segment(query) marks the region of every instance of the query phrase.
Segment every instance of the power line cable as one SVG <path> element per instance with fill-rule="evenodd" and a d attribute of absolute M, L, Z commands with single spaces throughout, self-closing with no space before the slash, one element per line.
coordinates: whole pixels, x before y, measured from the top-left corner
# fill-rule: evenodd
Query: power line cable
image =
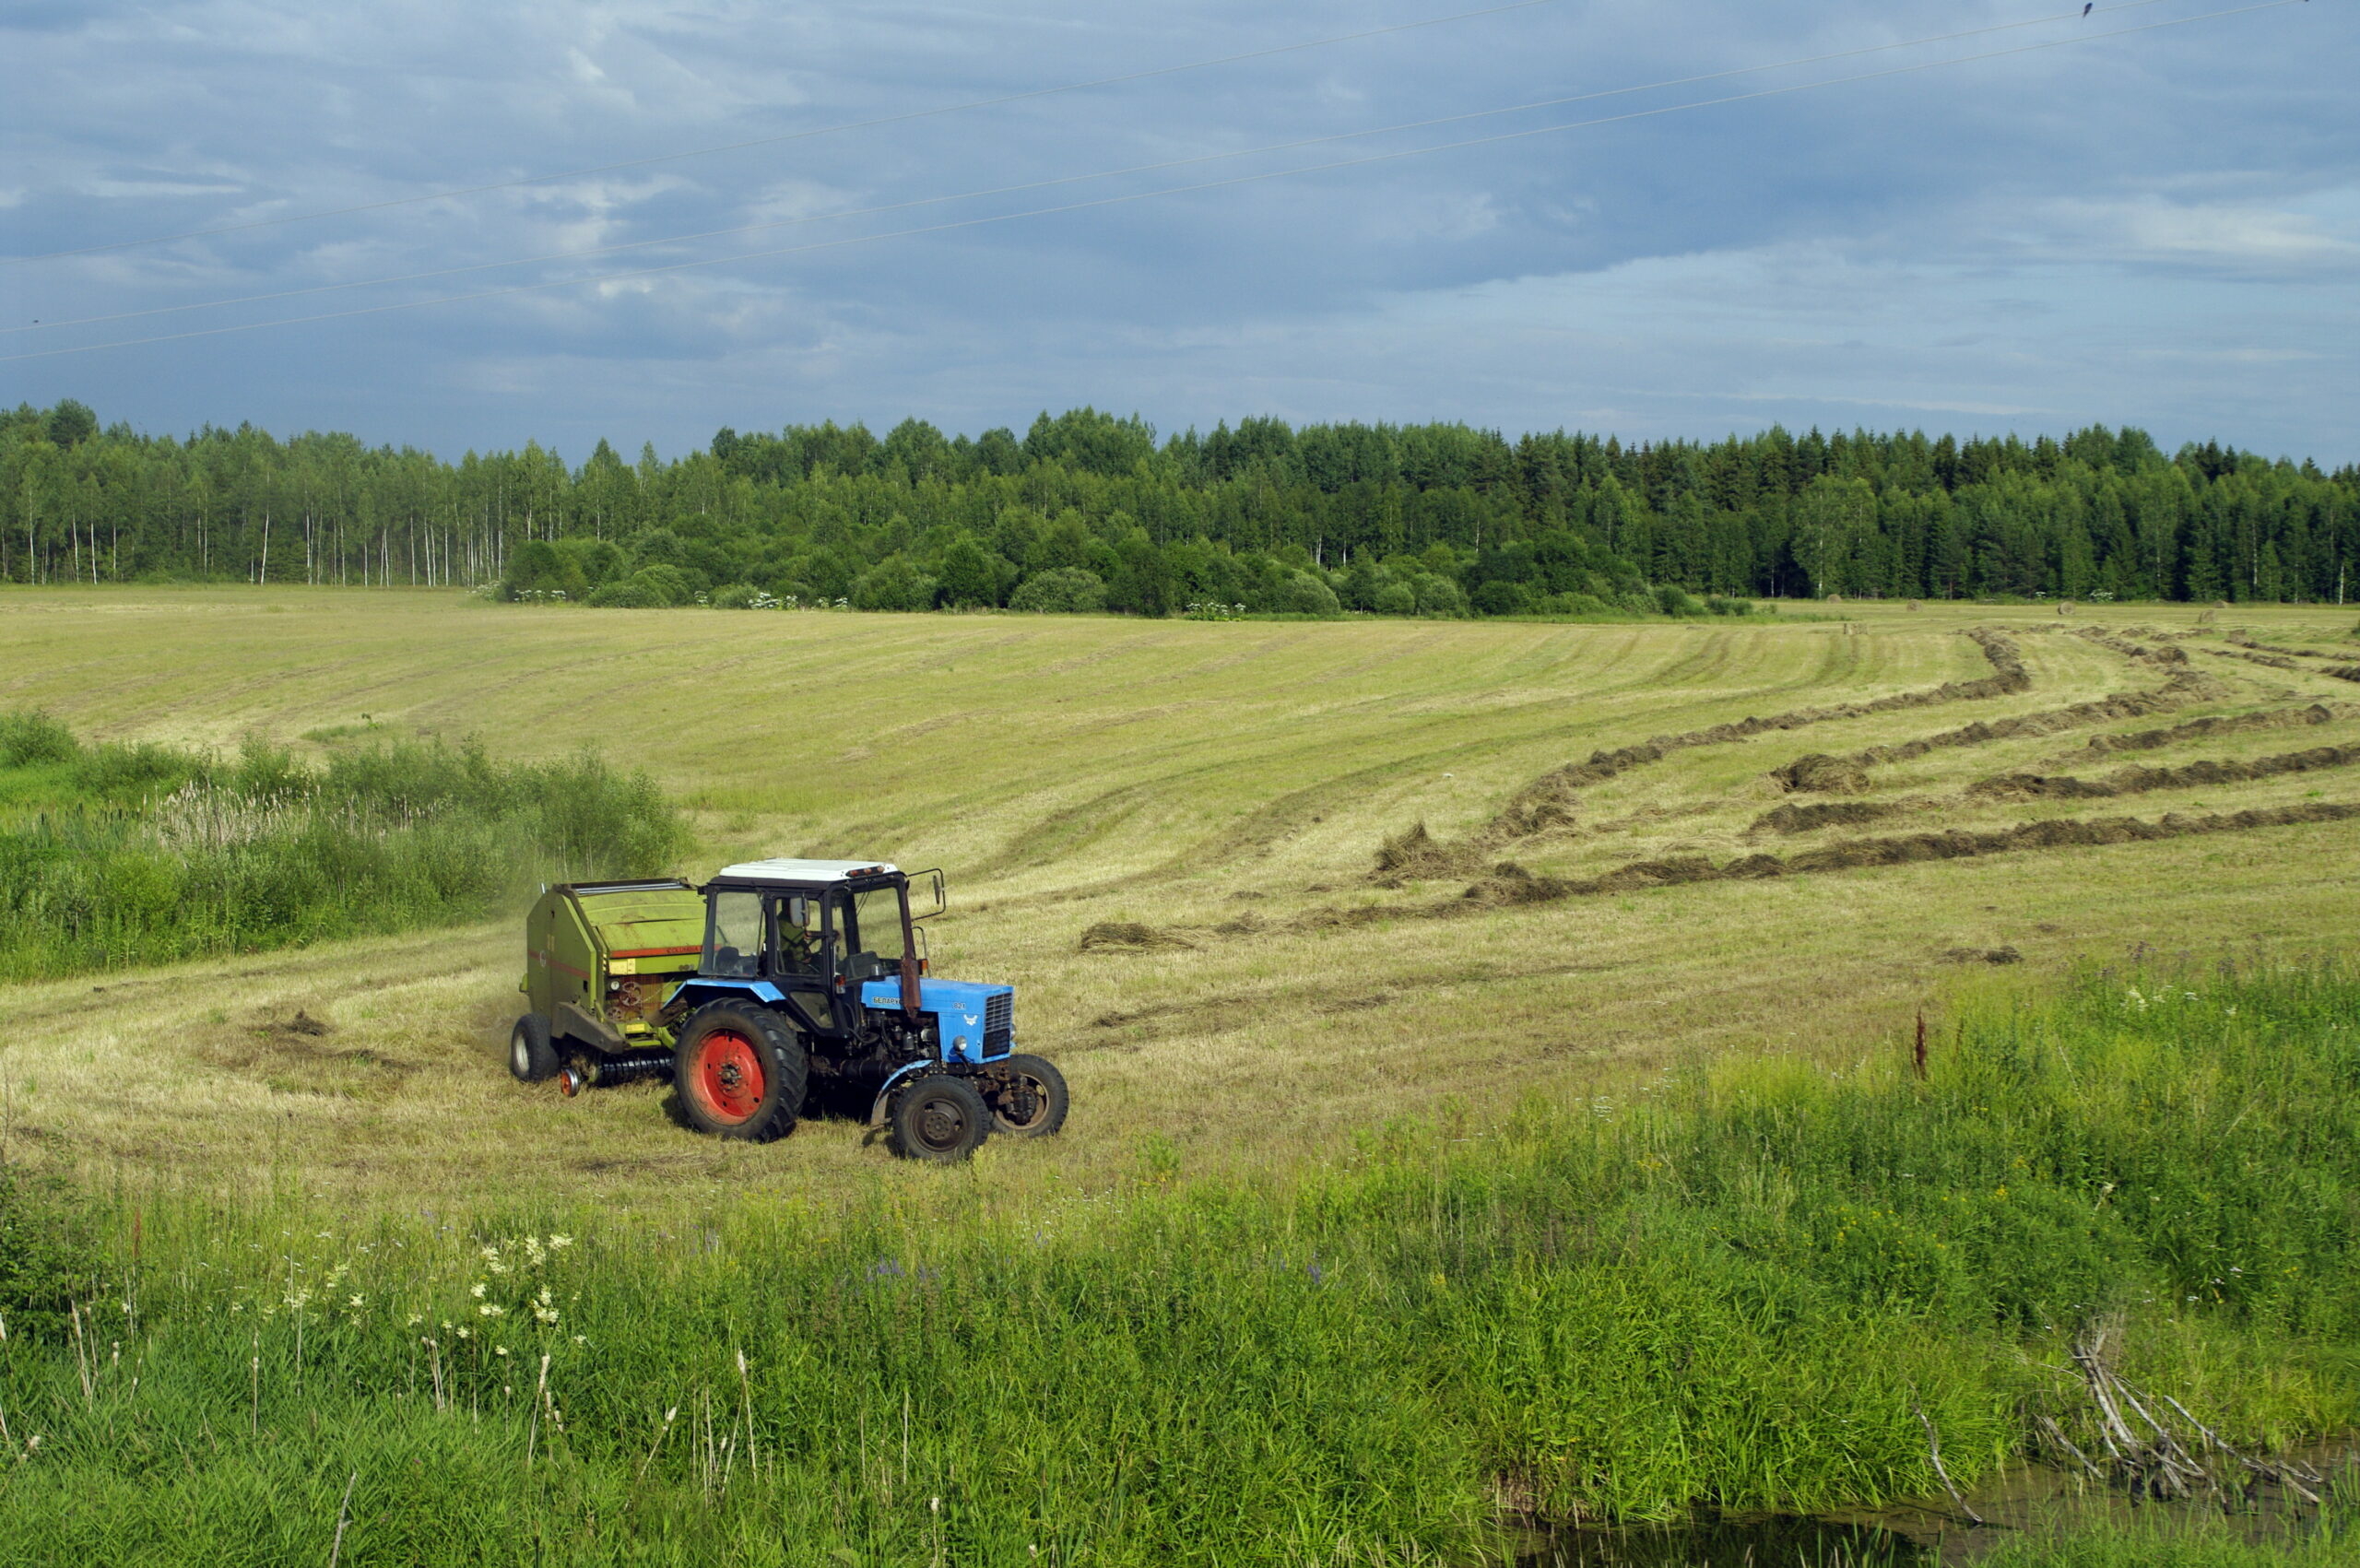
<path fill-rule="evenodd" d="M 1558 0 L 1512 0 L 1489 7 L 1166 66 L 818 127 L 726 144 L 341 207 L 18 257 L 0 257 L 0 266 L 55 260 L 376 211 L 432 201 L 447 200 L 856 131 L 880 127 L 1246 62 L 1555 4 Z"/>
<path fill-rule="evenodd" d="M 935 205 L 1020 194 L 1098 180 L 1124 177 L 1406 131 L 1424 129 L 1542 109 L 1957 41 L 2079 18 L 2081 12 L 2071 11 L 1965 30 L 1631 86 L 1531 101 L 1504 107 L 1127 167 L 707 230 L 655 237 L 595 247 L 176 304 L 0 328 L 0 336 L 92 325 L 203 309 L 212 309 L 461 276 L 509 267 L 584 259 L 636 250 L 759 232 L 804 224 L 879 215 Z M 2117 12 L 2146 8 L 2166 0 L 2126 0 L 2106 8 Z"/>
<path fill-rule="evenodd" d="M 1333 171 L 1573 130 L 1623 123 L 1991 60 L 2306 4 L 2309 0 L 2261 0 L 2256 4 L 2128 28 L 1843 77 L 1492 135 L 1424 147 L 1141 192 L 1127 193 L 1055 206 L 781 248 L 570 278 L 549 279 L 466 293 L 97 344 L 0 356 L 0 363 L 199 338 L 272 327 L 303 324 L 495 298 L 578 285 L 619 282 L 732 263 L 770 259 L 889 240 L 916 237 L 1108 206 L 1162 196 L 1192 194 L 1300 175 Z"/>

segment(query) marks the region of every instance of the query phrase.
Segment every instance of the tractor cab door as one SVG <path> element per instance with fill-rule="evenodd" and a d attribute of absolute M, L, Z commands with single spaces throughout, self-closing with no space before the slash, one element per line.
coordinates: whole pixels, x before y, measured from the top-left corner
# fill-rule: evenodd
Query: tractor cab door
<path fill-rule="evenodd" d="M 837 926 L 842 919 L 832 908 L 836 895 L 819 890 L 774 893 L 770 900 L 772 936 L 769 949 L 768 977 L 785 992 L 810 1023 L 824 1031 L 845 1027 L 837 1008 L 834 983 Z"/>
<path fill-rule="evenodd" d="M 754 979 L 761 977 L 765 933 L 764 896 L 759 890 L 718 889 L 709 893 L 707 931 L 700 973 L 711 977 Z"/>
<path fill-rule="evenodd" d="M 844 905 L 844 973 L 852 983 L 899 976 L 904 957 L 914 952 L 906 885 L 898 881 L 853 891 Z"/>

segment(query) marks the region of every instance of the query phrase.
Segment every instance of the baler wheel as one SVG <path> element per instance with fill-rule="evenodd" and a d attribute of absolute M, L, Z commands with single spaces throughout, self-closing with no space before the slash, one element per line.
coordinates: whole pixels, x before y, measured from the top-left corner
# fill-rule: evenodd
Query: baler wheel
<path fill-rule="evenodd" d="M 992 1128 L 992 1115 L 977 1090 L 964 1078 L 935 1074 L 922 1078 L 897 1094 L 889 1115 L 889 1145 L 900 1157 L 950 1164 L 965 1160 L 986 1139 Z"/>
<path fill-rule="evenodd" d="M 1051 1136 L 1060 1130 L 1067 1117 L 1069 1097 L 1066 1082 L 1054 1064 L 1035 1055 L 1015 1055 L 988 1065 L 982 1077 L 997 1133 L 1023 1139 Z"/>
<path fill-rule="evenodd" d="M 804 1099 L 808 1064 L 804 1048 L 785 1021 L 764 1008 L 734 1001 L 718 1001 L 698 1009 L 680 1026 L 674 1077 L 684 1115 L 698 1130 L 721 1137 L 755 1141 L 771 1141 L 791 1132 Z"/>
<path fill-rule="evenodd" d="M 521 1082 L 535 1083 L 545 1081 L 555 1076 L 560 1066 L 552 1043 L 547 1020 L 537 1014 L 527 1014 L 519 1018 L 513 1029 L 509 1053 L 509 1063 L 513 1076 Z"/>

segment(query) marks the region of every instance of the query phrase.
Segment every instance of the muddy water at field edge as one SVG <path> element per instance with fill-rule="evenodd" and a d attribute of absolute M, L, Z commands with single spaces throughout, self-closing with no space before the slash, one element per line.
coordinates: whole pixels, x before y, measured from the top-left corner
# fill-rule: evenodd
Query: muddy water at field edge
<path fill-rule="evenodd" d="M 2247 1487 L 2223 1473 L 2225 1499 L 2141 1503 L 2061 1470 L 2026 1466 L 1968 1495 L 1967 1505 L 1987 1523 L 1977 1528 L 1945 1500 L 1811 1517 L 1786 1515 L 1703 1516 L 1676 1524 L 1568 1530 L 1539 1538 L 1519 1560 L 1522 1568 L 1966 1568 L 2010 1540 L 2066 1537 L 2099 1527 L 2203 1527 L 2225 1522 L 2234 1535 L 2256 1540 L 2299 1539 L 2317 1527 L 2320 1511 L 2268 1480 Z M 2328 1476 L 2327 1507 L 2348 1519 L 2360 1494 L 2360 1441 L 2349 1440 L 2285 1455 Z"/>

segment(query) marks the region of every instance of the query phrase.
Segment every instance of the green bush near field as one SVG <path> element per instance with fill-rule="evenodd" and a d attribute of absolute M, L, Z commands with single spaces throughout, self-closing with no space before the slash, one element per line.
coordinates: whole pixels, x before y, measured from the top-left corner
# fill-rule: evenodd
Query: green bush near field
<path fill-rule="evenodd" d="M 478 918 L 535 880 L 659 872 L 683 843 L 678 813 L 644 777 L 618 773 L 592 755 L 549 763 L 501 763 L 476 745 L 390 743 L 337 751 L 315 770 L 276 747 L 250 742 L 233 760 L 157 746 L 86 745 L 44 714 L 0 715 L 0 978 L 27 978 L 264 949 Z"/>
<path fill-rule="evenodd" d="M 2360 1417 L 2359 974 L 2322 964 L 2086 974 L 2058 997 L 1978 1008 L 1938 1035 L 1923 1082 L 1897 1058 L 1833 1073 L 1774 1060 L 1664 1079 L 1639 1094 L 1530 1111 L 1492 1130 L 1406 1124 L 1370 1132 L 1352 1163 L 1289 1186 L 1187 1181 L 1156 1148 L 1117 1188 L 1021 1206 L 994 1202 L 991 1160 L 925 1178 L 973 1186 L 973 1222 L 945 1231 L 885 1197 L 844 1208 L 775 1194 L 659 1218 L 555 1208 L 391 1215 L 357 1226 L 297 1197 L 245 1209 L 151 1194 L 136 1256 L 121 1217 L 82 1340 L 48 1325 L 0 1348 L 0 1403 L 24 1462 L 0 1462 L 0 1558 L 16 1561 L 322 1562 L 350 1481 L 346 1563 L 1468 1562 L 1496 1547 L 1506 1510 L 1553 1519 L 1675 1516 L 1694 1504 L 1804 1511 L 1931 1491 L 1921 1411 L 1963 1482 L 2025 1452 L 2036 1413 L 2088 1436 L 2076 1384 L 2055 1370 L 2076 1335 L 2111 1324 L 2122 1373 L 2258 1446 L 2348 1428 Z M 2130 1558 L 2018 1555 L 2023 1565 Z"/>

